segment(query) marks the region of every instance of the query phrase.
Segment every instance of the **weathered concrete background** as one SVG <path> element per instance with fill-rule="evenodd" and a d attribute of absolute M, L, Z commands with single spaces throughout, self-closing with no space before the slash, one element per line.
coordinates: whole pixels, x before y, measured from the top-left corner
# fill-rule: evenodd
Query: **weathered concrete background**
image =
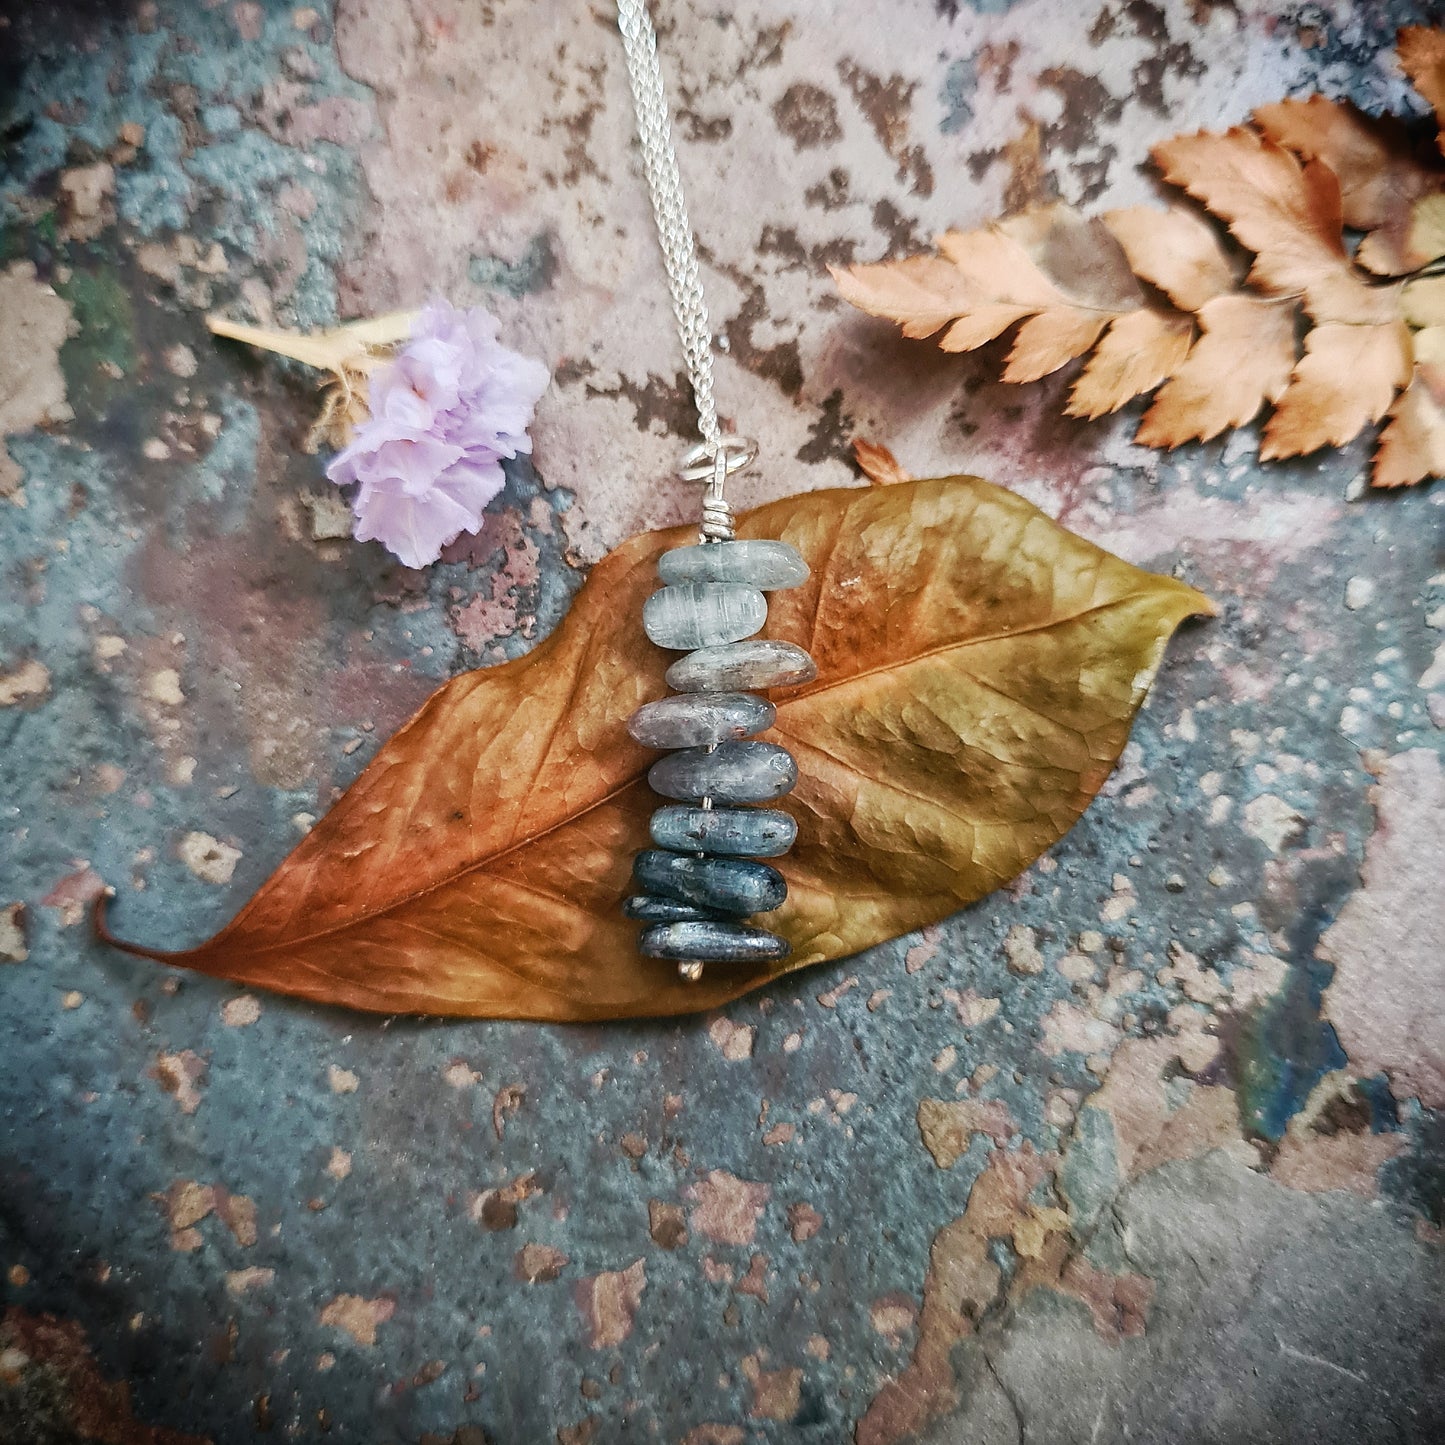
<path fill-rule="evenodd" d="M 127 933 L 179 944 L 223 922 L 437 680 L 524 649 L 558 620 L 588 561 L 635 527 L 678 518 L 687 500 L 663 479 L 689 426 L 606 4 L 372 0 L 318 5 L 147 3 L 11 6 L 0 39 L 0 431 L 0 1169 L 0 1439 L 345 1441 L 742 1442 L 1428 1441 L 1445 1431 L 1440 1227 L 1445 1220 L 1445 983 L 1441 976 L 1445 578 L 1437 558 L 1439 491 L 1355 501 L 1366 447 L 1262 468 L 1248 434 L 1162 457 L 1131 447 L 1132 416 L 1090 426 L 1059 419 L 1063 382 L 1012 391 L 991 381 L 999 357 L 945 358 L 837 305 L 822 263 L 909 252 L 935 231 L 1044 194 L 1097 205 L 1140 201 L 1151 141 L 1314 88 L 1377 108 L 1414 106 L 1389 62 L 1392 31 L 1431 6 L 917 0 L 666 5 L 663 38 L 718 330 L 722 408 L 767 445 L 753 498 L 847 481 L 852 434 L 887 442 L 916 473 L 979 470 L 1138 563 L 1178 571 L 1227 604 L 1222 620 L 1184 632 L 1106 797 L 1014 888 L 937 928 L 690 1023 L 598 1029 L 376 1022 L 255 996 L 104 953 L 88 941 L 84 903 L 108 882 Z M 298 445 L 316 405 L 309 379 L 208 339 L 206 308 L 308 327 L 436 292 L 489 305 L 558 376 L 537 423 L 537 471 L 517 467 L 483 534 L 422 575 L 339 537 L 336 501 Z"/>

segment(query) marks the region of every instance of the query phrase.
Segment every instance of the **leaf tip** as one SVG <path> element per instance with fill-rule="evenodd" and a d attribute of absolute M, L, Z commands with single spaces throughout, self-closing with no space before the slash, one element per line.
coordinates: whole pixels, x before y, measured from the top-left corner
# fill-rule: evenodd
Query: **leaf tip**
<path fill-rule="evenodd" d="M 889 449 L 862 437 L 854 437 L 851 446 L 855 461 L 870 485 L 879 486 L 891 485 L 914 480 L 912 474 L 900 464 Z"/>
<path fill-rule="evenodd" d="M 177 962 L 182 955 L 162 950 L 157 950 L 123 940 L 115 936 L 109 926 L 107 914 L 109 905 L 117 895 L 117 889 L 107 884 L 94 898 L 91 905 L 90 918 L 93 932 L 98 941 L 107 946 L 131 955 L 165 963 Z"/>
<path fill-rule="evenodd" d="M 1189 588 L 1196 606 L 1195 615 L 1213 619 L 1221 616 L 1223 612 L 1223 607 L 1211 597 L 1196 588 Z"/>

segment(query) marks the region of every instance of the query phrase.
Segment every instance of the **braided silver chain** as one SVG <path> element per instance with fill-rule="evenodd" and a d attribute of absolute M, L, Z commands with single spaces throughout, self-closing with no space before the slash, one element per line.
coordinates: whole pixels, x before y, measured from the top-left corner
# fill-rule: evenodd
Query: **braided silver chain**
<path fill-rule="evenodd" d="M 657 51 L 656 35 L 645 0 L 617 0 L 618 24 L 626 56 L 642 158 L 685 362 L 695 399 L 701 443 L 685 454 L 678 472 L 685 480 L 706 482 L 702 524 L 703 540 L 722 540 L 732 536 L 732 512 L 722 495 L 725 476 L 749 464 L 756 454 L 756 444 L 721 434 L 714 396 L 711 327 L 700 277 L 693 232 L 687 215 Z"/>

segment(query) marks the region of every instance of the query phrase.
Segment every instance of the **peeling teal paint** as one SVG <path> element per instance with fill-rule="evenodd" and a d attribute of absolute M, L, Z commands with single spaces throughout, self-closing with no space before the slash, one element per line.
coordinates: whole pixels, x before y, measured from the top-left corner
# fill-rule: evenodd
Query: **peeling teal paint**
<path fill-rule="evenodd" d="M 534 238 L 516 261 L 509 262 L 495 256 L 474 256 L 470 262 L 469 277 L 473 283 L 489 291 L 498 292 L 515 298 L 539 291 L 550 285 L 557 266 L 553 238 L 544 233 Z"/>
<path fill-rule="evenodd" d="M 1273 1142 L 1282 1138 L 1290 1119 L 1301 1110 L 1316 1084 L 1328 1073 L 1347 1067 L 1348 1059 L 1331 1026 L 1320 1019 L 1320 1001 L 1331 970 L 1317 963 L 1292 970 L 1283 990 L 1243 1021 L 1236 1064 L 1241 1115 L 1249 1131 Z"/>

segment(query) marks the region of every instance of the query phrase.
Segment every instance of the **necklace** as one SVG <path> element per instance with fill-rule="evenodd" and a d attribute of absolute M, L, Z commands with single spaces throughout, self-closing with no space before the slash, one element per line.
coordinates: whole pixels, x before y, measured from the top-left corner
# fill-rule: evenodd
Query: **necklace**
<path fill-rule="evenodd" d="M 657 563 L 663 585 L 644 604 L 643 627 L 655 645 L 686 654 L 666 670 L 674 695 L 642 705 L 627 723 L 632 738 L 651 749 L 675 749 L 654 764 L 647 775 L 653 790 L 678 802 L 656 810 L 649 826 L 654 847 L 637 855 L 632 873 L 640 891 L 623 904 L 626 915 L 643 923 L 638 948 L 647 956 L 675 962 L 683 980 L 700 980 L 705 964 L 770 961 L 787 957 L 790 945 L 774 933 L 742 920 L 779 907 L 788 892 L 782 874 L 761 859 L 787 853 L 797 834 L 795 821 L 782 810 L 764 807 L 793 789 L 797 766 L 785 748 L 755 739 L 775 721 L 774 706 L 754 691 L 810 681 L 817 673 L 809 653 L 790 643 L 757 639 L 767 617 L 766 591 L 801 586 L 810 572 L 798 550 L 779 540 L 735 540 L 732 511 L 724 496 L 726 479 L 755 460 L 756 443 L 721 433 L 714 398 L 711 329 L 672 139 L 654 29 L 644 0 L 617 0 L 618 22 L 627 61 L 645 175 L 697 415 L 700 440 L 682 457 L 677 474 L 683 481 L 704 483 L 698 544 L 665 551 Z"/>

